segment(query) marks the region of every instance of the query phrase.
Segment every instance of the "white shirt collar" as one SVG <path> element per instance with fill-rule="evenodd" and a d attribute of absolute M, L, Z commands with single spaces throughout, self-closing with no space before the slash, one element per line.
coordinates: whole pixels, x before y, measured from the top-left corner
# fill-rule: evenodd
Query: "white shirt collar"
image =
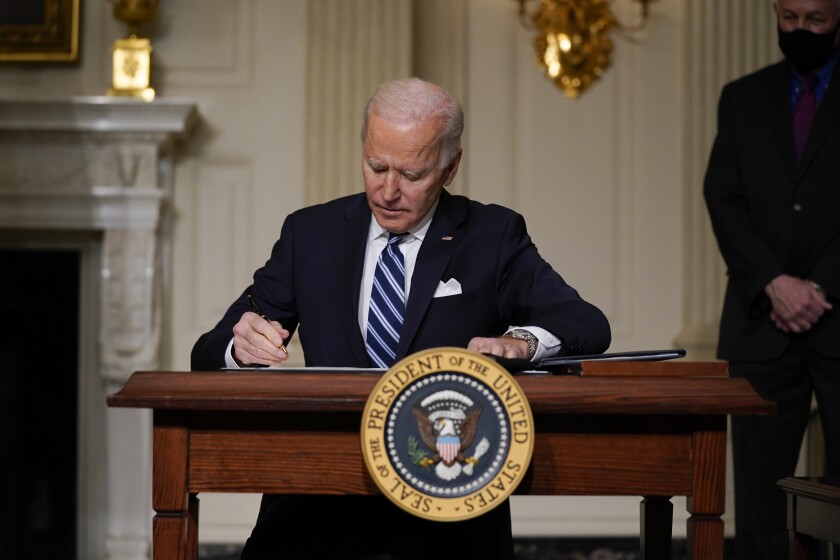
<path fill-rule="evenodd" d="M 439 198 L 430 209 L 424 218 L 412 229 L 408 232 L 412 237 L 417 239 L 422 242 L 427 232 L 439 202 Z M 369 230 L 368 242 L 372 241 L 383 236 L 387 238 L 389 232 L 380 226 L 376 220 L 374 214 L 371 215 Z"/>

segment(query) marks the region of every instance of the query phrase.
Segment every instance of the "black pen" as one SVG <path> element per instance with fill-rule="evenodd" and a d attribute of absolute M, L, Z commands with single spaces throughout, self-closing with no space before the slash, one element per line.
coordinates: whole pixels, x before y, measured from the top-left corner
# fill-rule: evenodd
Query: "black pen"
<path fill-rule="evenodd" d="M 250 302 L 255 313 L 256 313 L 262 318 L 270 321 L 268 318 L 258 305 L 249 288 L 246 294 Z M 280 343 L 279 349 L 288 355 L 288 352 L 284 344 Z"/>

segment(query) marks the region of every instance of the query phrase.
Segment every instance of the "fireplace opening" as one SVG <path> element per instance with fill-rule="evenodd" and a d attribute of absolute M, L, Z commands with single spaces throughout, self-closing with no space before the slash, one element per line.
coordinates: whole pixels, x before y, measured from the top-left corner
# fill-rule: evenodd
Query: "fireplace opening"
<path fill-rule="evenodd" d="M 4 504 L 0 511 L 0 558 L 28 560 L 69 560 L 76 557 L 77 525 L 77 450 L 80 294 L 81 254 L 76 250 L 19 250 L 1 249 L 0 254 L 0 380 L 0 486 Z"/>

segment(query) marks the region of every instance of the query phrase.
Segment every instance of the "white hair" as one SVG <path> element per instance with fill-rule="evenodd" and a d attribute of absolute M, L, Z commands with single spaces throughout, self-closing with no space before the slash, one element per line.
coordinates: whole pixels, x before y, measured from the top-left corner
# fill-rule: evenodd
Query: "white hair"
<path fill-rule="evenodd" d="M 838 12 L 839 15 L 840 13 L 840 0 L 830 0 L 830 2 L 834 4 L 835 8 Z M 774 8 L 778 8 L 778 4 L 779 0 L 772 0 L 772 5 L 773 3 Z"/>
<path fill-rule="evenodd" d="M 362 142 L 366 139 L 369 117 L 371 113 L 375 113 L 389 123 L 400 123 L 430 119 L 442 119 L 443 123 L 442 133 L 443 137 L 439 166 L 444 169 L 449 166 L 461 147 L 460 139 L 464 128 L 464 119 L 462 107 L 458 101 L 441 87 L 417 78 L 390 81 L 379 86 L 364 109 L 361 131 Z"/>

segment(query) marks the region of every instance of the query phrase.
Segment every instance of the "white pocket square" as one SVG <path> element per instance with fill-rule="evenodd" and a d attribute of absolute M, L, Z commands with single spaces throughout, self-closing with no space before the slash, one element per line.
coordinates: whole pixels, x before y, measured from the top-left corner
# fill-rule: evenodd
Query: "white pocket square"
<path fill-rule="evenodd" d="M 450 278 L 446 283 L 440 282 L 433 296 L 435 298 L 457 295 L 462 293 L 461 285 L 456 279 Z"/>

